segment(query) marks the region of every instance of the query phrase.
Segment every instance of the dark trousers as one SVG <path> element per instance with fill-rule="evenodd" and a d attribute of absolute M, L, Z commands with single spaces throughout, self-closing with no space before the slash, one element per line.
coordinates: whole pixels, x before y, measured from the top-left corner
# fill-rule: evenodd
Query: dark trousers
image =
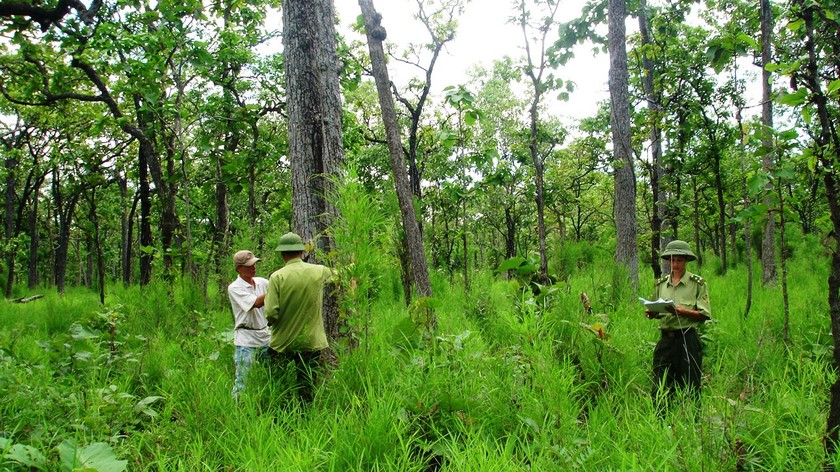
<path fill-rule="evenodd" d="M 654 399 L 660 391 L 669 397 L 677 389 L 684 389 L 692 396 L 699 398 L 702 373 L 702 345 L 696 329 L 690 328 L 685 330 L 663 331 L 653 353 Z"/>
<path fill-rule="evenodd" d="M 321 367 L 321 351 L 305 351 L 279 352 L 269 348 L 268 353 L 269 364 L 272 375 L 275 378 L 282 374 L 288 368 L 289 364 L 294 364 L 296 383 L 296 390 L 301 399 L 308 403 L 314 398 L 314 391 L 317 379 L 317 375 L 318 371 Z"/>

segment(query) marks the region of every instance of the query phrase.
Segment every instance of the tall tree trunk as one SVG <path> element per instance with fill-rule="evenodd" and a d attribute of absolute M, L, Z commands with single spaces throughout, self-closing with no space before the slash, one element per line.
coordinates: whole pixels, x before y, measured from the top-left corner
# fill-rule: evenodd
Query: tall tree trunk
<path fill-rule="evenodd" d="M 712 150 L 713 155 L 712 158 L 717 200 L 718 212 L 718 221 L 717 225 L 719 229 L 719 253 L 721 260 L 721 267 L 722 273 L 726 273 L 727 267 L 726 218 L 726 210 L 723 192 L 723 186 L 720 163 L 722 157 L 715 144 Z"/>
<path fill-rule="evenodd" d="M 747 290 L 745 296 L 745 305 L 743 317 L 747 318 L 751 309 L 753 290 L 753 271 L 752 258 L 751 223 L 750 218 L 744 218 L 744 234 L 745 256 L 747 271 Z M 736 99 L 736 104 L 737 108 L 736 115 L 737 124 L 739 131 L 739 148 L 740 168 L 742 176 L 741 182 L 742 186 L 742 197 L 746 208 L 752 206 L 746 175 L 747 177 L 745 158 L 746 153 L 744 129 L 742 123 L 742 103 Z"/>
<path fill-rule="evenodd" d="M 229 240 L 228 236 L 230 231 L 228 202 L 227 198 L 228 192 L 223 169 L 225 162 L 224 156 L 217 156 L 216 164 L 215 207 L 216 213 L 215 223 L 212 236 L 213 257 L 215 273 L 221 281 L 225 272 L 223 263 L 229 250 Z M 218 294 L 219 300 L 224 300 L 224 295 L 227 291 L 224 283 L 218 283 Z"/>
<path fill-rule="evenodd" d="M 38 270 L 39 260 L 40 234 L 38 226 L 38 209 L 40 200 L 39 196 L 40 192 L 41 179 L 36 186 L 33 193 L 33 200 L 29 215 L 28 224 L 30 237 L 29 254 L 28 279 L 28 288 L 33 289 L 37 287 L 39 283 L 39 274 Z"/>
<path fill-rule="evenodd" d="M 692 194 L 693 216 L 693 225 L 694 249 L 696 253 L 698 268 L 703 266 L 703 262 L 702 250 L 700 242 L 700 221 L 699 200 L 700 198 L 698 185 L 696 176 L 692 176 L 693 196 Z"/>
<path fill-rule="evenodd" d="M 131 269 L 129 256 L 131 244 L 130 218 L 129 214 L 133 213 L 133 208 L 129 207 L 128 202 L 128 193 L 127 178 L 121 170 L 117 176 L 117 181 L 120 193 L 121 211 L 120 220 L 121 218 L 120 235 L 120 262 L 122 281 L 125 286 L 130 285 L 130 279 Z"/>
<path fill-rule="evenodd" d="M 101 246 L 99 218 L 97 213 L 96 194 L 96 188 L 90 190 L 89 211 L 89 219 L 93 226 L 93 234 L 90 236 L 92 240 L 92 254 L 95 260 L 98 293 L 100 298 L 100 303 L 104 305 L 105 295 L 105 268 L 104 259 Z"/>
<path fill-rule="evenodd" d="M 6 250 L 7 251 L 5 255 L 7 270 L 6 286 L 4 288 L 5 298 L 11 298 L 15 277 L 15 267 L 17 247 L 17 243 L 12 241 L 16 237 L 15 218 L 16 178 L 17 178 L 16 169 L 18 163 L 16 157 L 18 152 L 13 148 L 6 145 L 6 157 L 5 161 L 6 183 L 4 213 L 4 223 Z"/>
<path fill-rule="evenodd" d="M 627 268 L 629 280 L 634 289 L 638 286 L 637 230 L 635 201 L 636 193 L 631 139 L 630 108 L 628 93 L 628 79 L 625 26 L 626 10 L 625 0 L 609 0 L 608 12 L 609 20 L 609 35 L 608 44 L 610 59 L 609 81 L 612 137 L 613 141 L 613 165 L 615 169 L 615 216 L 617 236 L 616 251 L 616 260 Z"/>
<path fill-rule="evenodd" d="M 70 230 L 75 209 L 79 196 L 79 192 L 70 192 L 66 199 L 61 186 L 61 180 L 58 168 L 53 168 L 53 196 L 55 203 L 56 215 L 58 219 L 59 226 L 55 257 L 55 280 L 57 292 L 62 295 L 65 290 L 67 263 L 70 241 Z"/>
<path fill-rule="evenodd" d="M 296 229 L 305 240 L 314 240 L 325 255 L 331 253 L 334 244 L 327 230 L 333 219 L 338 216 L 337 211 L 327 198 L 333 193 L 331 179 L 339 175 L 344 159 L 342 144 L 342 121 L 343 111 L 338 77 L 341 64 L 337 57 L 335 42 L 334 14 L 332 0 L 284 0 L 282 9 L 284 26 L 283 43 L 285 51 L 288 114 L 289 154 L 291 165 L 293 200 Z M 325 297 L 324 320 L 328 336 L 336 339 L 340 333 L 337 298 L 330 289 Z"/>
<path fill-rule="evenodd" d="M 644 52 L 642 58 L 642 63 L 644 75 L 642 82 L 647 101 L 652 165 L 651 184 L 653 207 L 651 222 L 651 267 L 656 279 L 662 274 L 663 264 L 659 255 L 664 246 L 662 242 L 662 233 L 666 233 L 669 221 L 666 215 L 666 194 L 661 187 L 661 182 L 666 178 L 666 168 L 663 163 L 660 125 L 662 92 L 656 89 L 654 83 L 655 66 L 652 57 L 652 53 Z M 652 47 L 647 16 L 647 0 L 640 0 L 638 19 L 643 50 Z"/>
<path fill-rule="evenodd" d="M 376 12 L 372 0 L 358 0 L 365 22 L 365 27 L 372 67 L 386 131 L 386 135 L 392 172 L 399 205 L 408 256 L 411 278 L 420 297 L 432 297 L 432 292 L 420 226 L 416 214 L 409 177 L 406 173 L 397 117 L 392 97 L 389 88 L 390 82 L 382 43 L 386 35 L 385 29 L 381 25 L 381 16 Z M 436 320 L 432 317 L 430 322 L 434 324 Z"/>
<path fill-rule="evenodd" d="M 760 0 L 761 26 L 761 53 L 762 75 L 762 125 L 766 128 L 763 132 L 762 147 L 767 150 L 762 159 L 762 165 L 765 172 L 772 173 L 775 166 L 774 159 L 773 140 L 770 133 L 773 127 L 772 82 L 772 73 L 764 67 L 772 62 L 772 51 L 771 46 L 773 23 L 770 0 Z M 775 252 L 775 214 L 770 196 L 765 197 L 764 203 L 769 210 L 763 233 L 761 256 L 762 268 L 762 283 L 766 285 L 774 283 L 777 277 Z M 772 189 L 772 183 L 768 183 L 768 194 Z"/>
<path fill-rule="evenodd" d="M 516 255 L 515 241 L 516 231 L 516 222 L 513 216 L 511 207 L 505 207 L 505 259 L 510 259 Z"/>
<path fill-rule="evenodd" d="M 138 205 L 140 201 L 140 195 L 138 191 L 134 196 L 130 210 L 127 218 L 125 264 L 123 270 L 123 280 L 125 285 L 130 285 L 132 282 L 134 272 L 132 263 L 134 243 L 134 229 Z"/>
<path fill-rule="evenodd" d="M 789 311 L 789 297 L 787 281 L 787 254 L 785 248 L 786 243 L 785 238 L 785 221 L 786 223 L 784 204 L 784 196 L 782 190 L 782 186 L 777 182 L 777 196 L 779 200 L 780 234 L 780 243 L 781 247 L 780 256 L 781 275 L 782 281 L 783 309 L 783 340 L 785 344 L 789 344 L 790 340 L 789 335 L 790 318 Z"/>
<path fill-rule="evenodd" d="M 833 229 L 831 237 L 831 265 L 828 278 L 828 302 L 832 336 L 834 341 L 833 357 L 836 366 L 840 365 L 840 192 L 836 175 L 837 163 L 840 158 L 840 139 L 830 117 L 827 98 L 821 87 L 821 79 L 818 72 L 819 68 L 815 44 L 814 5 L 803 0 L 796 1 L 805 25 L 806 38 L 805 45 L 808 55 L 805 74 L 805 80 L 812 102 L 816 107 L 819 126 L 819 133 L 815 140 L 815 152 L 824 168 L 822 173 L 826 191 L 826 197 Z M 830 388 L 830 399 L 825 442 L 827 461 L 832 461 L 836 455 L 840 444 L 838 436 L 840 432 L 840 377 L 838 377 Z"/>
<path fill-rule="evenodd" d="M 466 197 L 462 197 L 462 220 L 461 237 L 462 241 L 463 265 L 464 289 L 465 293 L 469 293 L 470 289 L 469 266 L 467 224 L 468 220 L 467 218 Z"/>
<path fill-rule="evenodd" d="M 148 285 L 151 281 L 152 272 L 153 242 L 151 228 L 151 202 L 150 189 L 148 175 L 148 157 L 149 147 L 141 145 L 139 151 L 138 167 L 139 173 L 140 215 L 139 241 L 140 249 L 139 259 L 140 267 L 140 278 L 139 282 L 141 286 Z"/>

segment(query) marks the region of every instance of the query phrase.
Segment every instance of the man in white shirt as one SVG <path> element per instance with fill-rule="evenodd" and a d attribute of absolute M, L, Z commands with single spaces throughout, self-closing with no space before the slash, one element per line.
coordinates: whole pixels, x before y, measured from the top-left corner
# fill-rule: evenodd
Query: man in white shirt
<path fill-rule="evenodd" d="M 233 396 L 238 396 L 240 392 L 244 390 L 246 377 L 255 360 L 265 358 L 270 338 L 270 332 L 263 307 L 269 280 L 261 277 L 256 277 L 256 263 L 260 261 L 251 251 L 241 250 L 234 255 L 233 260 L 238 277 L 228 286 L 228 293 L 234 317 L 234 344 L 235 348 L 234 359 L 236 373 L 233 391 Z"/>

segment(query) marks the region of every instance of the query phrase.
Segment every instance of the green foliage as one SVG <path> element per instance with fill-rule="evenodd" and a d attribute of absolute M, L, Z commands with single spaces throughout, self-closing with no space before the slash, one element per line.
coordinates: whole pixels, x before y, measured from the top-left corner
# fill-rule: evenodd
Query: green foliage
<path fill-rule="evenodd" d="M 781 344 L 778 288 L 757 288 L 753 302 L 757 316 L 744 321 L 737 305 L 723 302 L 741 298 L 745 283 L 742 265 L 722 276 L 702 270 L 711 290 L 714 322 L 703 329 L 705 347 L 703 404 L 677 403 L 659 419 L 650 399 L 649 361 L 657 329 L 643 314 L 629 289 L 614 286 L 623 273 L 603 268 L 613 266 L 611 254 L 596 251 L 540 304 L 531 289 L 488 272 L 475 272 L 470 296 L 448 283 L 445 275 L 434 274 L 435 301 L 422 299 L 410 310 L 387 289 L 371 292 L 366 300 L 369 326 L 359 349 L 342 351 L 339 364 L 321 382 L 314 402 L 303 409 L 286 386 L 286 380 L 257 365 L 246 393 L 236 403 L 229 393 L 233 375 L 229 310 L 196 312 L 192 299 L 177 289 L 171 297 L 154 285 L 145 289 L 111 287 L 107 309 L 100 308 L 93 294 L 72 290 L 62 298 L 52 295 L 26 305 L 6 305 L 0 314 L 0 390 L 5 394 L 0 413 L 2 467 L 57 470 L 71 463 L 122 470 L 222 468 L 235 463 L 234 470 L 270 469 L 280 462 L 292 469 L 379 470 L 426 470 L 430 467 L 465 470 L 488 470 L 488 461 L 505 461 L 498 471 L 530 467 L 587 470 L 659 468 L 727 470 L 739 463 L 766 469 L 807 469 L 821 458 L 827 390 L 833 379 L 830 333 L 819 315 L 826 309 L 820 290 L 829 270 L 824 264 L 791 264 L 791 347 Z M 814 236 L 792 236 L 793 260 L 819 261 L 821 248 Z M 438 324 L 434 331 L 421 331 L 423 307 L 434 308 Z M 372 273 L 384 289 L 399 275 L 394 271 Z M 589 294 L 591 313 L 580 300 L 580 291 Z M 366 257 L 385 257 L 373 249 Z"/>

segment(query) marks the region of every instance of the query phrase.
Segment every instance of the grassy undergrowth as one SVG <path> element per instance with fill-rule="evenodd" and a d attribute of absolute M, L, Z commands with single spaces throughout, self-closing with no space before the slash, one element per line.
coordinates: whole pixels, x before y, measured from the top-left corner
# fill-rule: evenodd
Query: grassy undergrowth
<path fill-rule="evenodd" d="M 805 254 L 790 263 L 791 326 L 789 347 L 782 344 L 782 306 L 780 289 L 757 287 L 750 316 L 744 320 L 745 267 L 740 265 L 723 276 L 702 272 L 711 287 L 714 321 L 705 327 L 705 377 L 701 404 L 678 401 L 660 418 L 650 400 L 650 357 L 658 334 L 655 323 L 645 319 L 632 290 L 623 285 L 609 258 L 600 257 L 578 269 L 542 301 L 516 283 L 486 274 L 474 274 L 467 294 L 445 274 L 433 274 L 438 329 L 428 338 L 417 328 L 401 300 L 397 273 L 382 272 L 363 303 L 365 313 L 352 312 L 359 345 L 351 351 L 338 346 L 339 364 L 322 380 L 313 404 L 301 405 L 283 382 L 256 368 L 247 393 L 237 403 L 230 395 L 233 375 L 230 312 L 206 304 L 204 294 L 186 285 L 158 283 L 146 288 L 109 287 L 106 306 L 99 306 L 95 293 L 73 288 L 61 297 L 51 294 L 28 304 L 0 304 L 0 468 L 10 470 L 59 470 L 87 466 L 97 470 L 199 471 L 316 470 L 482 471 L 541 470 L 821 470 L 829 385 L 835 379 L 825 293 L 826 268 Z M 589 294 L 594 314 L 584 312 L 579 292 Z M 648 284 L 644 281 L 638 295 L 649 296 Z"/>

